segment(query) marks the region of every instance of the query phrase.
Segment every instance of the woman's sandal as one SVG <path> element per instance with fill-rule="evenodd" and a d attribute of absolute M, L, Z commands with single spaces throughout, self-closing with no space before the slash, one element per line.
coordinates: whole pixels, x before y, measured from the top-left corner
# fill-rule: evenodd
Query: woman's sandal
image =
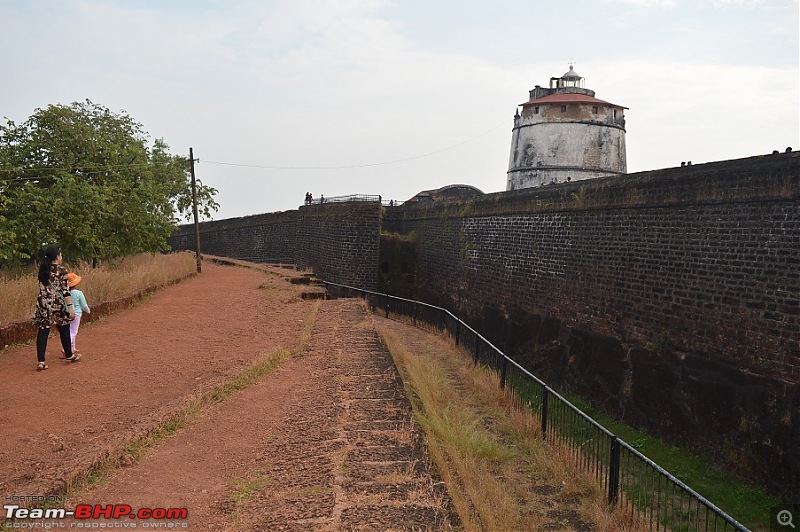
<path fill-rule="evenodd" d="M 60 359 L 64 360 L 68 360 L 64 351 L 62 347 L 61 351 L 61 355 Z M 73 353 L 79 355 L 81 354 L 80 350 L 73 350 Z"/>
<path fill-rule="evenodd" d="M 44 362 L 38 362 L 37 367 L 37 371 L 40 371 L 48 369 L 48 365 Z"/>

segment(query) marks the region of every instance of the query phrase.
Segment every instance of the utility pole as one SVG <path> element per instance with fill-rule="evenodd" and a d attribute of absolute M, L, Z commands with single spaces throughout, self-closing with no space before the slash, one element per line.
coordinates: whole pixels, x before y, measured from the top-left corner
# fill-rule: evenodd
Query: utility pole
<path fill-rule="evenodd" d="M 193 208 L 196 252 L 196 263 L 197 273 L 201 273 L 201 262 L 200 239 L 199 223 L 196 187 L 195 171 L 194 166 L 195 160 L 193 156 L 193 150 L 191 146 L 189 149 L 189 154 L 191 177 L 192 200 Z"/>

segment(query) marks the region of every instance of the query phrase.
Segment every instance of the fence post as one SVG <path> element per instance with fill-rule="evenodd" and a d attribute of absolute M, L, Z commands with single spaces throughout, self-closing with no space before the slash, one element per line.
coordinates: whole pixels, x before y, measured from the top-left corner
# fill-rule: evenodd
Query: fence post
<path fill-rule="evenodd" d="M 415 327 L 417 324 L 417 302 L 415 301 L 413 307 L 413 309 L 412 320 Z"/>
<path fill-rule="evenodd" d="M 501 365 L 501 379 L 500 381 L 501 389 L 505 389 L 506 383 L 507 370 L 508 358 L 503 354 Z"/>
<path fill-rule="evenodd" d="M 610 505 L 614 505 L 618 502 L 620 471 L 620 450 L 621 448 L 618 437 L 614 437 L 611 442 L 609 470 L 609 486 L 608 499 Z"/>
<path fill-rule="evenodd" d="M 475 347 L 474 360 L 477 365 L 479 358 L 480 339 L 476 334 L 475 336 Z"/>
<path fill-rule="evenodd" d="M 549 394 L 546 385 L 543 389 L 542 399 L 541 420 L 541 430 L 543 439 L 546 439 L 546 434 L 548 422 L 548 400 Z"/>

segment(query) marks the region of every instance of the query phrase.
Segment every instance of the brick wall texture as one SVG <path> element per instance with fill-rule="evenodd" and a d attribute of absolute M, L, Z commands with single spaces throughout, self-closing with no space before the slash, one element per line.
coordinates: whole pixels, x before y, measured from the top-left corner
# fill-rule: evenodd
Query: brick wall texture
<path fill-rule="evenodd" d="M 285 211 L 223 220 L 200 223 L 201 245 L 201 253 L 259 262 L 282 263 L 294 263 L 296 259 L 297 228 L 299 216 L 298 211 Z M 196 250 L 194 225 L 182 225 L 168 241 L 173 250 Z"/>
<path fill-rule="evenodd" d="M 381 206 L 379 202 L 351 202 L 347 203 L 329 203 L 301 208 L 297 236 L 297 260 L 299 267 L 312 267 L 317 276 L 324 280 L 371 290 L 377 290 L 378 270 L 378 258 L 381 222 Z"/>
<path fill-rule="evenodd" d="M 417 297 L 453 310 L 503 350 L 555 387 L 576 391 L 616 417 L 691 445 L 781 493 L 800 493 L 800 241 L 800 154 L 790 153 L 656 171 L 482 196 L 469 202 L 428 204 L 390 209 L 382 225 L 385 231 L 416 235 Z"/>
<path fill-rule="evenodd" d="M 380 222 L 381 208 L 379 202 L 349 202 L 307 206 L 296 210 L 200 223 L 201 252 L 256 262 L 293 263 L 302 268 L 312 268 L 320 279 L 372 290 L 377 289 Z M 184 225 L 168 240 L 173 249 L 195 249 L 194 225 Z"/>

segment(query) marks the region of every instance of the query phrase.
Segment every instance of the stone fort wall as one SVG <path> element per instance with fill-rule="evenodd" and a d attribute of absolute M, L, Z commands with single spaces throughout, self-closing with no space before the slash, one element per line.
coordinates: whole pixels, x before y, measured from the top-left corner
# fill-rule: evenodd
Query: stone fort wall
<path fill-rule="evenodd" d="M 297 231 L 297 263 L 299 267 L 311 267 L 318 277 L 324 280 L 371 290 L 376 290 L 378 286 L 378 259 L 381 225 L 381 203 L 375 202 L 328 203 L 300 208 L 300 218 Z"/>
<path fill-rule="evenodd" d="M 779 492 L 800 494 L 800 228 L 800 154 L 788 153 L 606 178 L 482 196 L 466 202 L 440 203 L 390 209 L 384 220 L 383 230 L 416 237 L 416 294 L 406 294 L 451 309 L 495 343 L 501 349 L 555 387 L 577 392 L 620 419 L 689 444 Z M 382 270 L 395 271 L 396 265 L 382 263 Z"/>
<path fill-rule="evenodd" d="M 376 202 L 315 205 L 291 211 L 202 224 L 204 252 L 252 260 L 294 257 L 294 263 L 312 267 L 322 279 L 374 289 L 381 271 L 381 288 L 402 287 L 403 294 L 451 309 L 514 358 L 556 388 L 576 392 L 622 420 L 691 445 L 713 459 L 790 497 L 800 490 L 800 153 L 786 153 L 484 195 L 473 199 L 381 208 Z M 379 256 L 380 231 L 399 234 L 403 245 Z M 176 248 L 193 249 L 192 226 L 184 226 L 171 241 Z M 403 282 L 391 283 L 393 272 L 402 272 Z"/>
<path fill-rule="evenodd" d="M 281 263 L 294 263 L 296 259 L 297 228 L 299 215 L 296 210 L 199 223 L 202 253 L 258 262 Z M 173 250 L 196 250 L 194 227 L 191 223 L 182 226 L 167 240 Z"/>
<path fill-rule="evenodd" d="M 377 273 L 381 207 L 378 202 L 353 202 L 349 203 L 332 203 L 302 207 L 298 210 L 264 214 L 200 223 L 201 247 L 202 253 L 258 262 L 295 264 L 303 268 L 312 268 L 320 278 L 371 290 L 377 289 Z M 194 225 L 188 224 L 180 227 L 167 241 L 173 249 L 195 250 Z"/>

